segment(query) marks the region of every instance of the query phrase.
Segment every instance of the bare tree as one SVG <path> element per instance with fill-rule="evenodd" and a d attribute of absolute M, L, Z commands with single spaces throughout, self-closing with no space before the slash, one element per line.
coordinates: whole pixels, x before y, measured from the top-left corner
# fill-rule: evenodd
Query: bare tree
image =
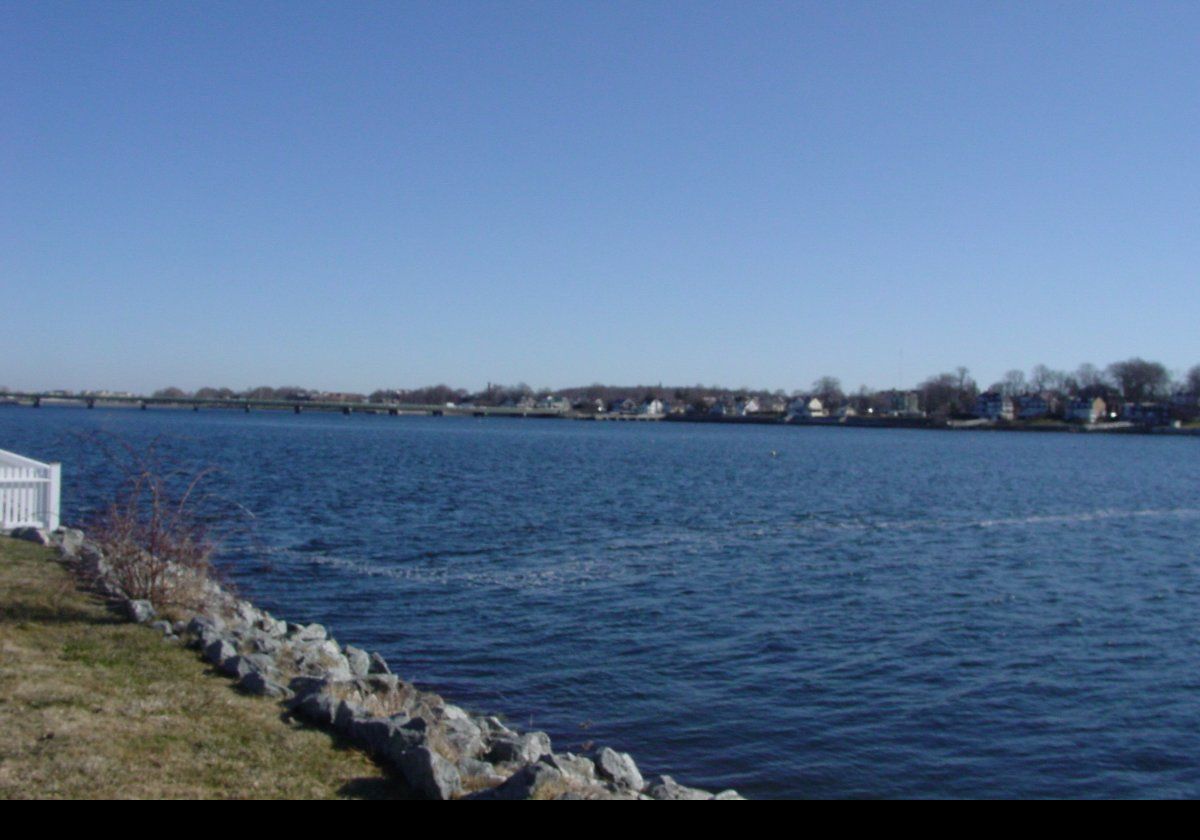
<path fill-rule="evenodd" d="M 1185 385 L 1188 392 L 1194 395 L 1200 395 L 1200 365 L 1195 365 L 1186 373 Z"/>
<path fill-rule="evenodd" d="M 1018 369 L 1014 369 L 1006 372 L 1002 381 L 1002 391 L 1009 396 L 1016 396 L 1023 393 L 1026 386 L 1026 382 L 1024 372 Z"/>
<path fill-rule="evenodd" d="M 1164 365 L 1135 357 L 1122 362 L 1116 362 L 1108 366 L 1108 373 L 1120 389 L 1123 397 L 1132 402 L 1140 402 L 1157 399 L 1166 395 L 1170 380 L 1168 372 Z"/>
<path fill-rule="evenodd" d="M 839 378 L 831 376 L 822 376 L 813 383 L 813 393 L 827 406 L 839 404 L 844 400 L 844 395 Z"/>
<path fill-rule="evenodd" d="M 1107 384 L 1103 372 L 1090 363 L 1083 363 L 1077 369 L 1074 376 L 1079 388 L 1084 389 L 1088 389 Z"/>

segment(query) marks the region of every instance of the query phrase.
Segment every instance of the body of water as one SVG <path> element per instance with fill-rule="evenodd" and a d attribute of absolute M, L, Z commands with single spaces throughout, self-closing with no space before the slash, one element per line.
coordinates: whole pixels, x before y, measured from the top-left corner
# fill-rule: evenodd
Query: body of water
<path fill-rule="evenodd" d="M 684 783 L 758 796 L 1198 796 L 1200 784 L 1200 439 L 637 423 L 46 408 L 0 408 L 0 448 L 63 464 L 65 521 L 78 520 L 110 495 L 116 471 L 87 433 L 102 431 L 139 448 L 157 439 L 161 452 L 191 465 L 217 467 L 209 487 L 253 514 L 253 527 L 229 534 L 221 558 L 241 592 L 288 620 L 326 623 L 340 640 L 383 652 L 398 673 L 467 706 L 550 732 L 558 749 L 581 748 L 593 741 L 632 752 L 646 774 L 667 772 Z"/>

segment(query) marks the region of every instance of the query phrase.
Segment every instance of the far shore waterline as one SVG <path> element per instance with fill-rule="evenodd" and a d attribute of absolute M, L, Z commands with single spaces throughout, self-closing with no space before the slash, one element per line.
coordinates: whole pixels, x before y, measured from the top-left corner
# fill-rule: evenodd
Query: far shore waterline
<path fill-rule="evenodd" d="M 1121 421 L 1086 423 L 1049 419 L 1025 420 L 992 420 L 968 417 L 948 418 L 865 415 L 838 417 L 804 417 L 775 413 L 746 416 L 719 416 L 700 414 L 585 413 L 576 411 L 503 406 L 346 403 L 329 401 L 179 398 L 128 396 L 107 396 L 12 392 L 0 396 L 0 408 L 39 408 L 45 406 L 139 410 L 159 409 L 226 412 L 317 413 L 376 415 L 399 417 L 452 417 L 566 420 L 612 423 L 685 423 L 734 426 L 769 426 L 950 431 L 1055 433 L 1156 436 L 1200 436 L 1200 425 L 1168 426 Z"/>

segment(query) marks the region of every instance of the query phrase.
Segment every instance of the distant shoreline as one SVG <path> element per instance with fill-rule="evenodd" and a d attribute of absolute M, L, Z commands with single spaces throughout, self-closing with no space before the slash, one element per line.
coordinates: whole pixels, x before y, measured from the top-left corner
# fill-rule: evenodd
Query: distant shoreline
<path fill-rule="evenodd" d="M 906 417 L 789 418 L 775 414 L 752 416 L 602 414 L 486 406 L 433 406 L 263 400 L 207 400 L 142 397 L 108 397 L 11 394 L 0 398 L 0 408 L 37 408 L 43 405 L 140 410 L 155 409 L 237 411 L 244 413 L 263 411 L 300 414 L 311 412 L 400 416 L 445 416 L 553 419 L 604 422 L 661 422 L 724 425 L 755 425 L 852 428 L 893 428 L 953 431 L 1200 436 L 1200 425 L 1179 427 L 1146 425 L 1125 421 L 1091 424 L 1041 419 L 1034 421 L 995 421 L 983 419 L 945 419 Z"/>

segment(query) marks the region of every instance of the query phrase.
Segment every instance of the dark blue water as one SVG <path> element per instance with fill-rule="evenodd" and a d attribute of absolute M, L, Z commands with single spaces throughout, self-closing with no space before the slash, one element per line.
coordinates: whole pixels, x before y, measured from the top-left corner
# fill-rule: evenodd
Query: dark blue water
<path fill-rule="evenodd" d="M 0 408 L 0 447 L 63 463 L 68 519 L 102 499 L 113 470 L 77 433 L 103 428 L 139 446 L 160 435 L 163 449 L 184 460 L 220 467 L 214 486 L 255 514 L 254 536 L 230 534 L 225 555 L 241 591 L 287 618 L 328 623 L 340 639 L 381 650 L 404 676 L 436 688 L 464 705 L 550 731 L 560 749 L 595 741 L 631 751 L 644 769 L 710 788 L 734 787 L 751 796 L 1198 796 L 1200 786 L 1200 439 L 513 420 L 70 409 Z"/>

